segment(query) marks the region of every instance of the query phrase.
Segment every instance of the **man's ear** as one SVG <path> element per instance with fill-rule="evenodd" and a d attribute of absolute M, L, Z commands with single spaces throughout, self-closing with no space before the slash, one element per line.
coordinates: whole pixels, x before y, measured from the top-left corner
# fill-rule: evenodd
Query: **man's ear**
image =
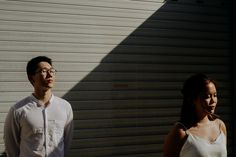
<path fill-rule="evenodd" d="M 29 75 L 28 78 L 28 79 L 33 86 L 34 84 L 34 82 L 33 75 Z"/>

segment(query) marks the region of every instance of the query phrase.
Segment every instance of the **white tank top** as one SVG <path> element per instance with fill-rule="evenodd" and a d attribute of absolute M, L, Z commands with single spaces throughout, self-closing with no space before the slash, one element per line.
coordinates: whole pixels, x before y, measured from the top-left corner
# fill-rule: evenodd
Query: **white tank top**
<path fill-rule="evenodd" d="M 226 138 L 223 132 L 222 131 L 215 141 L 211 143 L 209 143 L 209 141 L 203 138 L 191 134 L 190 132 L 186 131 L 186 132 L 188 136 L 180 152 L 180 157 L 227 157 Z"/>

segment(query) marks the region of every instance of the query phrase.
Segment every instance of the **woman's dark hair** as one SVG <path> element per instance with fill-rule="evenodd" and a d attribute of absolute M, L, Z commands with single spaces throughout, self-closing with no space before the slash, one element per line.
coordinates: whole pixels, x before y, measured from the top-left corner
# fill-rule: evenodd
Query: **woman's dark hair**
<path fill-rule="evenodd" d="M 195 111 L 195 107 L 193 103 L 194 100 L 199 97 L 202 92 L 204 92 L 205 89 L 207 84 L 211 83 L 212 82 L 216 87 L 216 85 L 215 81 L 203 74 L 196 74 L 192 76 L 185 81 L 183 87 L 181 91 L 183 95 L 183 102 L 181 110 L 180 118 L 180 122 L 184 124 L 187 127 L 189 127 L 193 125 L 197 122 L 197 116 Z M 216 118 L 216 117 L 209 115 L 212 116 L 208 118 L 212 119 Z"/>

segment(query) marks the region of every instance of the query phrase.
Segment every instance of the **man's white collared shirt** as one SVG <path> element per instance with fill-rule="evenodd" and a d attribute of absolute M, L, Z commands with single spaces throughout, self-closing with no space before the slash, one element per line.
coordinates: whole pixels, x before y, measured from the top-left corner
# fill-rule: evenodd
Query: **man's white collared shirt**
<path fill-rule="evenodd" d="M 4 137 L 6 152 L 10 157 L 63 157 L 65 156 L 72 138 L 73 126 L 73 114 L 71 106 L 66 100 L 60 98 L 53 95 L 52 96 L 46 108 L 32 95 L 20 101 L 10 109 L 5 122 L 4 131 Z"/>

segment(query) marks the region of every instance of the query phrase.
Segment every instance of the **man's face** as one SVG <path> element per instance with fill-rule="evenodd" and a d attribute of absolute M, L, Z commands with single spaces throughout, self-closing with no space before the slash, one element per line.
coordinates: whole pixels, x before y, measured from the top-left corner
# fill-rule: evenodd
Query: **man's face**
<path fill-rule="evenodd" d="M 55 78 L 55 69 L 53 69 L 53 68 L 49 63 L 45 62 L 40 62 L 39 64 L 38 62 L 38 67 L 36 71 L 35 75 L 33 75 L 31 79 L 32 79 L 34 88 L 39 89 L 47 90 L 52 88 L 54 86 Z"/>

